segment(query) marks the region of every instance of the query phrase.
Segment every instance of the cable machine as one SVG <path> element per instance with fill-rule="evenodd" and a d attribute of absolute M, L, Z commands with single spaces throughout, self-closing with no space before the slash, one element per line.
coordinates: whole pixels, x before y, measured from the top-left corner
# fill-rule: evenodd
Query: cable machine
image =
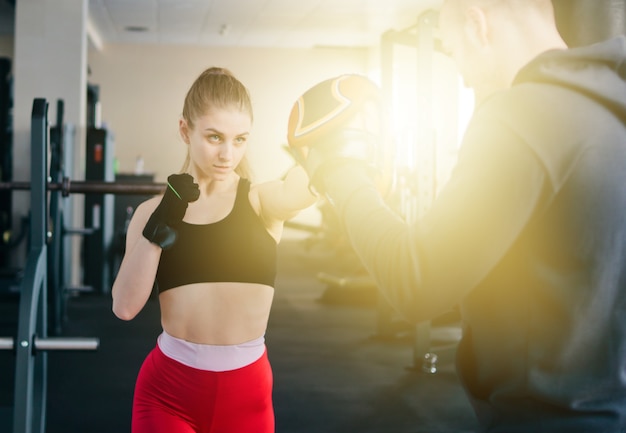
<path fill-rule="evenodd" d="M 438 107 L 433 94 L 439 92 L 435 83 L 435 67 L 442 56 L 437 51 L 437 12 L 430 10 L 419 16 L 416 25 L 402 31 L 390 30 L 382 35 L 381 46 L 381 82 L 386 108 L 393 112 L 395 124 L 390 126 L 390 135 L 395 138 L 396 161 L 395 170 L 396 197 L 392 202 L 399 213 L 409 223 L 415 221 L 426 212 L 434 200 L 441 184 L 440 180 L 442 167 L 449 164 L 452 156 L 456 154 L 456 147 L 449 144 L 451 136 L 457 137 L 458 116 L 446 116 L 442 124 L 451 135 L 445 137 L 438 127 L 440 113 L 457 111 Z M 412 330 L 413 358 L 413 368 L 429 373 L 436 373 L 438 360 L 446 362 L 454 357 L 460 332 L 453 332 L 453 338 L 443 344 L 434 345 L 432 320 L 414 325 Z M 393 309 L 385 300 L 379 297 L 378 314 L 378 333 L 390 336 L 398 329 L 397 318 Z M 458 100 L 457 91 L 447 95 L 449 100 Z M 453 81 L 456 76 L 456 71 L 449 76 Z M 444 78 L 449 86 L 449 78 L 446 74 Z"/>

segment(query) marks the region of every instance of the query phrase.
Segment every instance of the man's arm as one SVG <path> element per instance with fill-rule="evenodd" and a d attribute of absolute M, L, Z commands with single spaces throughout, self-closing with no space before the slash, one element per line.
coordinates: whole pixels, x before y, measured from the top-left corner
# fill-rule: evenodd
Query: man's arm
<path fill-rule="evenodd" d="M 453 307 L 487 275 L 502 258 L 536 211 L 537 205 L 546 186 L 546 177 L 543 167 L 531 151 L 516 134 L 503 125 L 489 125 L 489 132 L 477 123 L 468 133 L 453 174 L 425 216 L 413 224 L 405 223 L 384 204 L 375 188 L 355 162 L 345 166 L 346 173 L 336 170 L 326 174 L 324 185 L 338 212 L 340 219 L 356 253 L 391 304 L 409 320 L 420 321 L 433 318 Z"/>
<path fill-rule="evenodd" d="M 435 317 L 461 301 L 503 258 L 536 212 L 543 194 L 551 193 L 543 165 L 523 139 L 496 116 L 498 112 L 484 106 L 476 113 L 466 134 L 456 167 L 451 178 L 424 217 L 417 222 L 405 223 L 385 205 L 376 189 L 371 169 L 379 163 L 377 157 L 379 144 L 383 141 L 381 125 L 373 120 L 372 109 L 378 110 L 382 120 L 382 104 L 375 85 L 363 76 L 343 75 L 322 82 L 305 92 L 294 105 L 288 127 L 289 143 L 307 172 L 316 191 L 324 194 L 333 205 L 356 253 L 390 302 L 409 320 L 420 321 Z"/>

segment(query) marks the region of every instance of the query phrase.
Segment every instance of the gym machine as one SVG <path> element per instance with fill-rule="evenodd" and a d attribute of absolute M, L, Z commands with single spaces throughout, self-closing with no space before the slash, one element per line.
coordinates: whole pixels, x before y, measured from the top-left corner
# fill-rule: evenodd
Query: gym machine
<path fill-rule="evenodd" d="M 10 294 L 17 286 L 16 280 L 19 274 L 19 270 L 10 266 L 12 250 L 24 240 L 28 221 L 26 217 L 22 218 L 19 230 L 15 232 L 12 229 L 13 218 L 11 214 L 12 204 L 12 195 L 10 191 L 1 191 L 0 197 L 0 295 Z M 10 58 L 0 58 L 0 181 L 6 181 L 12 178 L 12 157 L 13 153 L 12 140 L 12 122 L 11 118 L 12 98 L 12 87 L 11 66 L 12 62 Z"/>
<path fill-rule="evenodd" d="M 429 10 L 419 16 L 415 25 L 402 31 L 391 30 L 384 33 L 381 39 L 381 84 L 385 108 L 390 110 L 394 105 L 394 93 L 410 98 L 415 115 L 409 109 L 395 115 L 411 113 L 411 117 L 404 119 L 412 131 L 394 131 L 389 134 L 395 139 L 393 153 L 398 153 L 399 145 L 404 145 L 404 155 L 393 155 L 397 162 L 411 162 L 411 167 L 394 166 L 392 189 L 384 198 L 385 202 L 409 223 L 418 218 L 429 208 L 437 193 L 439 168 L 446 163 L 437 157 L 441 152 L 441 140 L 435 131 L 433 87 L 434 75 L 434 56 L 440 56 L 438 50 L 439 42 L 436 36 L 437 15 L 435 11 Z M 328 286 L 323 298 L 358 300 L 361 305 L 369 300 L 370 294 L 376 309 L 376 332 L 373 338 L 385 340 L 411 336 L 413 355 L 411 370 L 432 374 L 437 372 L 439 363 L 447 363 L 453 360 L 460 335 L 458 312 L 452 311 L 433 321 L 414 324 L 404 321 L 378 290 L 374 279 L 358 268 L 357 272 L 339 275 L 323 272 L 318 273 L 317 278 Z M 406 66 L 402 61 L 410 60 L 411 68 L 400 88 L 396 89 L 397 70 Z M 398 46 L 409 51 L 408 57 L 397 56 Z M 456 129 L 452 118 L 448 123 L 449 129 Z"/>
<path fill-rule="evenodd" d="M 437 192 L 438 160 L 438 143 L 433 113 L 433 62 L 439 43 L 436 36 L 437 12 L 429 10 L 419 16 L 415 25 L 402 31 L 390 30 L 383 34 L 381 40 L 381 84 L 386 107 L 392 107 L 394 102 L 396 67 L 399 69 L 406 65 L 396 63 L 395 47 L 408 47 L 411 51 L 415 75 L 411 77 L 415 87 L 408 92 L 410 97 L 414 99 L 415 118 L 406 119 L 412 126 L 412 132 L 405 137 L 396 137 L 397 141 L 405 139 L 411 154 L 403 156 L 413 161 L 414 169 L 412 173 L 396 173 L 398 202 L 395 209 L 409 222 L 419 218 L 428 208 L 434 200 Z M 411 369 L 431 374 L 437 372 L 439 362 L 451 362 L 455 356 L 459 332 L 448 332 L 441 344 L 434 345 L 432 336 L 433 321 L 414 324 L 412 331 L 413 364 Z M 387 301 L 379 297 L 378 310 L 378 332 L 384 336 L 393 334 L 398 326 L 394 311 Z M 452 312 L 444 318 L 453 323 L 455 314 Z M 449 331 L 458 331 L 453 329 L 456 326 L 447 326 Z"/>
<path fill-rule="evenodd" d="M 15 354 L 15 381 L 13 409 L 0 412 L 0 425 L 3 431 L 11 431 L 15 433 L 45 432 L 47 367 L 47 351 L 58 350 L 96 350 L 99 346 L 99 340 L 95 338 L 86 338 L 48 337 L 47 304 L 47 240 L 48 236 L 47 223 L 48 204 L 46 188 L 47 138 L 47 103 L 45 99 L 35 99 L 33 104 L 31 130 L 31 172 L 30 199 L 31 207 L 29 251 L 27 257 L 24 276 L 20 288 L 19 311 L 16 337 L 0 337 L 0 350 L 13 350 Z"/>
<path fill-rule="evenodd" d="M 63 101 L 57 101 L 57 125 L 50 130 L 50 145 L 51 151 L 49 180 L 44 186 L 49 196 L 50 231 L 46 232 L 49 245 L 48 264 L 48 290 L 50 303 L 49 314 L 50 330 L 56 335 L 61 334 L 62 326 L 64 319 L 68 292 L 74 292 L 82 288 L 67 287 L 65 278 L 69 257 L 65 252 L 66 246 L 65 237 L 69 235 L 84 235 L 91 236 L 94 232 L 93 228 L 81 229 L 68 228 L 65 223 L 64 214 L 63 198 L 75 193 L 87 195 L 91 197 L 105 194 L 149 196 L 160 194 L 165 190 L 165 184 L 149 183 L 94 181 L 71 181 L 68 177 L 64 176 L 63 153 L 64 134 L 63 129 Z M 13 182 L 0 182 L 0 191 L 27 190 L 32 189 L 33 182 Z M 103 265 L 99 265 L 94 278 L 105 281 Z M 94 248 L 90 248 L 90 254 L 103 261 L 105 256 L 104 250 L 96 254 Z"/>
<path fill-rule="evenodd" d="M 64 227 L 63 208 L 61 202 L 61 197 L 59 193 L 49 193 L 49 214 L 51 222 L 50 229 L 53 237 L 48 248 L 47 267 L 47 275 L 49 310 L 49 326 L 55 335 L 61 334 L 65 305 L 61 296 L 56 296 L 62 289 L 64 285 L 63 273 L 64 265 L 64 244 L 62 239 Z M 63 127 L 64 105 L 63 100 L 57 100 L 57 116 L 56 125 L 50 129 L 50 157 L 49 180 L 58 181 L 62 179 L 64 166 L 63 161 L 63 146 L 64 132 Z"/>
<path fill-rule="evenodd" d="M 82 240 L 82 280 L 85 285 L 97 293 L 107 293 L 110 286 L 110 262 L 108 254 L 113 238 L 113 217 L 115 197 L 111 195 L 86 194 L 84 198 L 84 227 L 90 227 L 90 231 Z M 99 86 L 88 83 L 87 92 L 87 116 L 85 172 L 85 180 L 90 181 L 105 181 L 110 182 L 114 180 L 114 141 L 112 132 L 100 125 L 100 117 Z"/>
<path fill-rule="evenodd" d="M 158 183 L 128 183 L 97 181 L 72 181 L 63 175 L 61 160 L 62 153 L 56 147 L 62 140 L 62 134 L 58 129 L 62 123 L 63 104 L 59 102 L 57 125 L 51 132 L 52 155 L 50 173 L 46 170 L 48 135 L 47 110 L 48 106 L 47 100 L 38 98 L 33 103 L 31 135 L 31 182 L 0 182 L 0 191 L 30 190 L 31 215 L 30 222 L 30 244 L 24 273 L 19 292 L 18 320 L 16 337 L 0 337 L 0 350 L 10 350 L 15 352 L 15 384 L 13 408 L 6 410 L 0 409 L 0 430 L 16 433 L 43 433 L 45 429 L 47 351 L 93 351 L 99 347 L 99 338 L 48 337 L 48 312 L 50 305 L 52 314 L 58 315 L 59 304 L 65 302 L 64 290 L 58 275 L 48 275 L 49 270 L 56 274 L 62 266 L 49 265 L 49 255 L 62 254 L 62 245 L 64 232 L 61 199 L 73 193 L 88 194 L 112 194 L 157 195 L 163 192 L 166 185 Z M 54 298 L 49 305 L 48 293 Z M 54 285 L 49 291 L 48 284 Z"/>

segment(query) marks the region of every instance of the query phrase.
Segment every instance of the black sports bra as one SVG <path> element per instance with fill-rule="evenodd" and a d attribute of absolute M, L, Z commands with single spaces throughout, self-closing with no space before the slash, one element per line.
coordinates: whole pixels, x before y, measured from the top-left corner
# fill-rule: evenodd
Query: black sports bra
<path fill-rule="evenodd" d="M 169 289 L 187 284 L 206 282 L 234 282 L 257 283 L 274 287 L 276 273 L 277 243 L 267 231 L 264 225 L 249 203 L 248 194 L 251 183 L 246 179 L 240 179 L 233 208 L 224 219 L 210 224 L 199 225 L 182 222 L 175 227 L 178 234 L 177 240 L 172 247 L 162 252 L 156 278 L 159 293 Z"/>

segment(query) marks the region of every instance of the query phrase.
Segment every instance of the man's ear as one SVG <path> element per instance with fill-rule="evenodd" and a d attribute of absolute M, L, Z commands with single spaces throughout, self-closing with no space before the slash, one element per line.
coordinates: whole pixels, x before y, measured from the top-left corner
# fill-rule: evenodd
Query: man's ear
<path fill-rule="evenodd" d="M 181 118 L 179 121 L 179 132 L 181 137 L 186 144 L 190 144 L 189 135 L 189 130 L 188 125 L 185 119 Z"/>
<path fill-rule="evenodd" d="M 473 6 L 466 9 L 465 31 L 467 39 L 478 48 L 483 48 L 489 44 L 489 29 L 486 15 L 483 9 Z"/>

